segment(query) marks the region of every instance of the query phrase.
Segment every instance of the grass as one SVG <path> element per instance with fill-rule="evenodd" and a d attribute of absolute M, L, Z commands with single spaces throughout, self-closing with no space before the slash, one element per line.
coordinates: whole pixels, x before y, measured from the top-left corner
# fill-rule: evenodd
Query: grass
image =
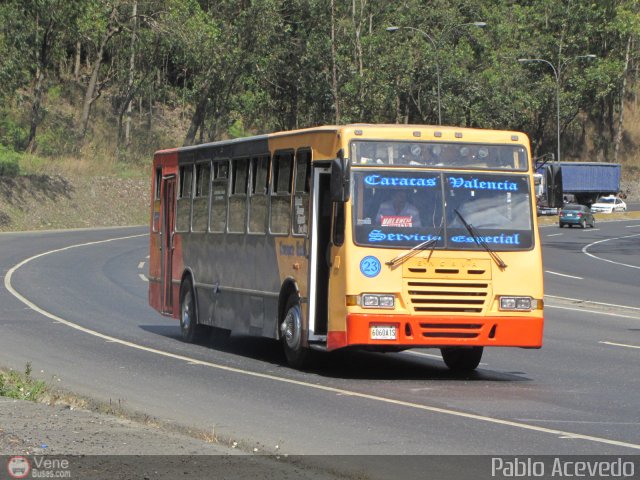
<path fill-rule="evenodd" d="M 22 154 L 20 161 L 20 169 L 22 174 L 77 176 L 82 177 L 105 176 L 115 176 L 121 178 L 138 178 L 147 176 L 151 162 L 151 156 L 146 164 L 139 162 L 131 163 L 119 162 L 113 158 L 104 159 L 104 161 L 98 161 L 94 158 L 88 157 L 82 157 L 62 156 L 54 158 L 46 158 L 39 156 L 27 154 Z"/>
<path fill-rule="evenodd" d="M 14 370 L 4 371 L 0 371 L 0 396 L 21 400 L 27 400 L 38 401 L 48 394 L 49 389 L 46 383 L 43 381 L 35 379 L 31 376 L 32 371 L 31 364 L 27 362 L 24 373 L 18 372 Z"/>

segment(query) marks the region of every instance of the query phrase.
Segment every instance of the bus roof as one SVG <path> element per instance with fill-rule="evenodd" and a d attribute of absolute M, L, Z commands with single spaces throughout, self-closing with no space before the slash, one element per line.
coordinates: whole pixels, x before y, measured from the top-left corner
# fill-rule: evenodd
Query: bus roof
<path fill-rule="evenodd" d="M 399 124 L 372 124 L 360 123 L 358 124 L 336 125 L 327 125 L 288 131 L 284 131 L 245 137 L 161 150 L 157 151 L 156 155 L 168 154 L 177 152 L 184 153 L 205 148 L 227 147 L 244 143 L 262 143 L 277 138 L 315 133 L 329 133 L 340 134 L 345 137 L 352 138 L 352 137 L 372 140 L 383 140 L 389 138 L 389 132 L 393 132 L 393 140 L 448 142 L 458 142 L 519 144 L 528 143 L 528 138 L 525 133 L 516 131 L 479 129 L 450 126 L 417 125 Z"/>

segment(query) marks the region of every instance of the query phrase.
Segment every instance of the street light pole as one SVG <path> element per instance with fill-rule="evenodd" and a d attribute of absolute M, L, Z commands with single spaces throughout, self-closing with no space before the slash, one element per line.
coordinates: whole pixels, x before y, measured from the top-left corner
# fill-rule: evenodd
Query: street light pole
<path fill-rule="evenodd" d="M 403 29 L 415 31 L 423 35 L 431 44 L 434 50 L 436 65 L 437 89 L 438 125 L 442 125 L 441 104 L 441 80 L 440 71 L 439 50 L 442 42 L 445 37 L 445 34 L 458 28 L 465 26 L 474 26 L 482 28 L 486 26 L 486 22 L 481 22 L 477 21 L 453 26 L 453 27 L 443 30 L 436 41 L 432 36 L 422 29 L 411 27 L 390 26 L 385 29 L 389 32 L 394 32 L 400 29 Z"/>
<path fill-rule="evenodd" d="M 560 68 L 564 65 L 562 64 L 558 64 L 558 69 L 548 60 L 536 58 L 520 58 L 517 62 L 524 63 L 543 63 L 547 65 L 552 69 L 556 83 L 556 107 L 557 139 L 557 161 L 561 161 L 561 143 L 560 110 Z M 578 59 L 582 58 L 593 59 L 597 56 L 593 54 L 589 54 L 587 55 L 582 55 L 574 57 L 573 59 Z M 566 67 L 567 62 L 564 63 Z"/>

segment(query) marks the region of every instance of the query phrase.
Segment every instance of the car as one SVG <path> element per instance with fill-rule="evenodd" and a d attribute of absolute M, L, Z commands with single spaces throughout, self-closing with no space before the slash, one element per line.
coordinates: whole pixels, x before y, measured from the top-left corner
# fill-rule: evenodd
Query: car
<path fill-rule="evenodd" d="M 566 204 L 561 208 L 559 215 L 559 223 L 560 229 L 566 225 L 570 227 L 577 225 L 584 229 L 588 224 L 592 229 L 595 225 L 595 219 L 589 207 L 578 204 Z"/>
<path fill-rule="evenodd" d="M 626 203 L 621 199 L 613 195 L 608 196 L 599 198 L 597 202 L 591 205 L 591 211 L 595 213 L 605 213 L 622 212 L 626 211 L 627 207 Z"/>
<path fill-rule="evenodd" d="M 537 205 L 537 216 L 549 216 L 558 215 L 560 209 L 549 207 Z"/>

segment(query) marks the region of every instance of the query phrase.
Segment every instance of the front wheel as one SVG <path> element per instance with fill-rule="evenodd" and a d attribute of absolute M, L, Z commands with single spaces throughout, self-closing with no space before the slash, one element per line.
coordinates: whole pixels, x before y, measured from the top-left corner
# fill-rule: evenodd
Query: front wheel
<path fill-rule="evenodd" d="M 298 369 L 302 369 L 309 366 L 311 358 L 311 351 L 303 345 L 303 330 L 300 301 L 297 296 L 290 296 L 287 302 L 285 310 L 285 316 L 280 325 L 280 336 L 283 344 L 285 355 L 290 366 Z"/>
<path fill-rule="evenodd" d="M 583 230 L 586 226 L 586 221 L 584 220 L 582 220 L 580 224 L 580 226 Z"/>
<path fill-rule="evenodd" d="M 483 347 L 472 347 L 468 348 L 462 347 L 451 347 L 447 348 L 441 348 L 441 353 L 444 361 L 448 368 L 455 372 L 461 373 L 464 372 L 470 372 L 476 369 L 480 363 L 483 352 Z"/>
<path fill-rule="evenodd" d="M 180 295 L 180 326 L 182 337 L 185 342 L 192 343 L 204 341 L 206 334 L 206 326 L 198 324 L 197 314 L 194 290 L 190 279 L 186 279 L 181 286 Z"/>

